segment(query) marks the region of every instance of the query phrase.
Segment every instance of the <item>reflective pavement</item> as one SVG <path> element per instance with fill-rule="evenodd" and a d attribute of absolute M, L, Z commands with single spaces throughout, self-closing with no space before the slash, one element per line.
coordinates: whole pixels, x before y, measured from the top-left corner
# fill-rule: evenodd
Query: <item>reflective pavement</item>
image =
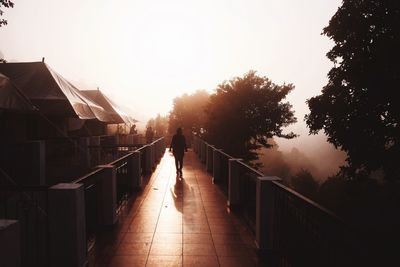
<path fill-rule="evenodd" d="M 233 214 L 226 207 L 226 198 L 216 185 L 212 184 L 212 177 L 206 172 L 204 167 L 193 152 L 189 151 L 185 156 L 184 160 L 183 179 L 177 178 L 175 171 L 173 156 L 167 151 L 164 155 L 144 190 L 133 202 L 126 215 L 121 218 L 115 230 L 108 236 L 98 240 L 98 246 L 95 250 L 95 256 L 91 255 L 90 266 L 111 266 L 115 267 L 136 266 L 241 266 L 262 266 L 257 256 L 253 240 L 245 225 Z"/>

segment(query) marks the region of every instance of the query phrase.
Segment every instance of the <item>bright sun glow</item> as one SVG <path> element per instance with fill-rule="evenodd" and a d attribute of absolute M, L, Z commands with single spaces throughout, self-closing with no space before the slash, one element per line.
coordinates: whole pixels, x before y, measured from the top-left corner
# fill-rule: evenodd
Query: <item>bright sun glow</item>
<path fill-rule="evenodd" d="M 239 76 L 252 69 L 278 83 L 293 83 L 296 87 L 288 99 L 293 105 L 300 122 L 292 128 L 303 135 L 306 131 L 302 118 L 307 111 L 305 100 L 319 92 L 327 80 L 326 75 L 331 65 L 324 55 L 333 44 L 320 33 L 340 4 L 340 0 L 312 0 L 308 1 L 286 0 L 279 1 L 253 0 L 188 1 L 180 0 L 163 1 L 123 0 L 117 1 L 95 0 L 73 0 L 67 1 L 39 0 L 35 1 L 16 1 L 14 9 L 7 10 L 5 16 L 10 24 L 0 29 L 1 51 L 8 61 L 38 61 L 45 57 L 48 64 L 79 87 L 90 90 L 98 87 L 117 102 L 128 108 L 135 117 L 144 123 L 158 113 L 167 114 L 171 108 L 174 97 L 200 89 L 205 89 L 212 92 L 218 84 L 235 76 Z"/>

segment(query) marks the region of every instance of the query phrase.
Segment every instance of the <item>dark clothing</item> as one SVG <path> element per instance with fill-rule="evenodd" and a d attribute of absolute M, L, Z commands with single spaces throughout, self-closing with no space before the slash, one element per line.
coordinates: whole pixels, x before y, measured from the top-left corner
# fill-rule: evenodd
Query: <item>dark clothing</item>
<path fill-rule="evenodd" d="M 186 145 L 186 141 L 184 135 L 181 135 L 175 134 L 172 139 L 170 147 L 170 149 L 172 149 L 174 157 L 175 156 L 182 156 L 183 158 L 184 153 L 187 149 Z"/>
<path fill-rule="evenodd" d="M 175 161 L 175 165 L 177 173 L 180 172 L 182 175 L 183 161 L 183 154 L 181 155 L 174 155 Z"/>
<path fill-rule="evenodd" d="M 173 136 L 170 147 L 170 151 L 172 149 L 175 160 L 175 164 L 177 172 L 178 173 L 179 171 L 182 175 L 183 162 L 184 152 L 187 151 L 186 142 L 185 137 L 181 134 L 177 134 Z"/>

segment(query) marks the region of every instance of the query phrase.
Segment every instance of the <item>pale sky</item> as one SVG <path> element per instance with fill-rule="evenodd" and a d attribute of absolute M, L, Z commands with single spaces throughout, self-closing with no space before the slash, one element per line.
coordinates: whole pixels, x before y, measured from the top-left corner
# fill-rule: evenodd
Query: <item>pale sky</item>
<path fill-rule="evenodd" d="M 303 116 L 308 110 L 304 100 L 318 94 L 327 81 L 327 73 L 332 65 L 325 55 L 334 44 L 325 36 L 320 34 L 340 5 L 340 0 L 171 0 L 121 0 L 117 1 L 103 0 L 14 0 L 15 8 L 5 10 L 4 18 L 8 19 L 9 25 L 0 28 L 0 50 L 8 61 L 40 61 L 43 56 L 52 68 L 78 86 L 85 84 L 87 90 L 98 87 L 118 103 L 129 108 L 137 119 L 146 120 L 158 113 L 165 115 L 171 110 L 173 98 L 200 89 L 211 92 L 222 82 L 236 76 L 241 76 L 249 70 L 257 70 L 258 74 L 266 76 L 276 83 L 294 83 L 295 89 L 287 99 L 293 104 L 299 123 L 290 128 L 302 136 L 289 142 L 294 145 L 308 138 Z"/>

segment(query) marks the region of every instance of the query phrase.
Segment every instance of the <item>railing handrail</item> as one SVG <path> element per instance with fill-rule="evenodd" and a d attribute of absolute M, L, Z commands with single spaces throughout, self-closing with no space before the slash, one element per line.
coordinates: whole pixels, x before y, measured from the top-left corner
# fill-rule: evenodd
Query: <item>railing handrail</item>
<path fill-rule="evenodd" d="M 345 224 L 344 220 L 342 219 L 332 211 L 324 207 L 310 199 L 306 197 L 292 189 L 282 184 L 281 182 L 277 181 L 271 181 L 272 183 L 296 198 L 317 209 L 331 217 L 335 220 L 343 224 Z M 259 175 L 259 177 L 265 177 L 266 175 L 259 171 L 248 165 L 244 162 L 240 160 L 237 160 L 237 162 L 252 171 Z M 223 154 L 227 156 L 232 159 L 236 159 L 226 153 L 221 149 L 216 149 L 218 152 Z M 199 138 L 199 140 L 200 140 L 206 144 L 210 145 L 209 143 Z"/>
<path fill-rule="evenodd" d="M 324 207 L 312 200 L 306 197 L 292 189 L 286 186 L 280 182 L 278 181 L 271 181 L 272 183 L 286 192 L 298 199 L 299 199 L 304 202 L 310 206 L 319 210 L 324 213 L 325 213 L 337 221 L 341 223 L 345 224 L 344 220 L 342 219 L 337 215 L 335 213 Z"/>
<path fill-rule="evenodd" d="M 241 165 L 242 165 L 253 172 L 257 174 L 257 175 L 261 177 L 265 176 L 264 174 L 252 167 L 248 165 L 244 162 L 240 160 L 236 161 Z"/>
<path fill-rule="evenodd" d="M 135 151 L 133 152 L 131 152 L 111 162 L 106 165 L 115 165 L 119 163 L 121 161 L 123 161 L 131 156 L 132 156 Z"/>
<path fill-rule="evenodd" d="M 104 144 L 102 145 L 89 145 L 86 147 L 91 148 L 110 148 L 127 147 L 141 147 L 146 145 L 148 144 L 120 144 L 110 145 Z"/>
<path fill-rule="evenodd" d="M 149 144 L 142 145 L 142 146 L 134 151 L 130 152 L 127 154 L 105 165 L 114 165 L 124 160 L 129 157 L 134 153 L 139 151 L 139 152 L 146 148 L 148 146 L 156 143 L 157 142 L 161 141 L 164 137 L 161 137 Z M 105 168 L 99 167 L 93 171 L 72 181 L 72 183 L 81 183 L 86 179 L 102 171 Z M 114 145 L 110 147 L 127 147 L 127 145 Z M 103 146 L 99 145 L 101 146 L 88 146 L 91 147 L 105 147 L 107 146 Z M 133 145 L 136 146 L 138 145 Z"/>
<path fill-rule="evenodd" d="M 157 142 L 162 141 L 160 140 L 164 139 L 164 137 L 161 137 L 155 140 L 151 143 L 149 144 L 155 144 Z"/>
<path fill-rule="evenodd" d="M 89 173 L 85 174 L 85 175 L 78 178 L 72 181 L 71 183 L 75 184 L 80 183 L 81 183 L 86 179 L 100 172 L 105 169 L 102 167 L 100 167 L 96 169 Z"/>
<path fill-rule="evenodd" d="M 219 151 L 217 152 L 225 156 L 229 159 L 233 159 L 235 158 L 225 152 L 224 153 L 223 149 L 216 148 L 218 149 L 215 150 Z"/>

